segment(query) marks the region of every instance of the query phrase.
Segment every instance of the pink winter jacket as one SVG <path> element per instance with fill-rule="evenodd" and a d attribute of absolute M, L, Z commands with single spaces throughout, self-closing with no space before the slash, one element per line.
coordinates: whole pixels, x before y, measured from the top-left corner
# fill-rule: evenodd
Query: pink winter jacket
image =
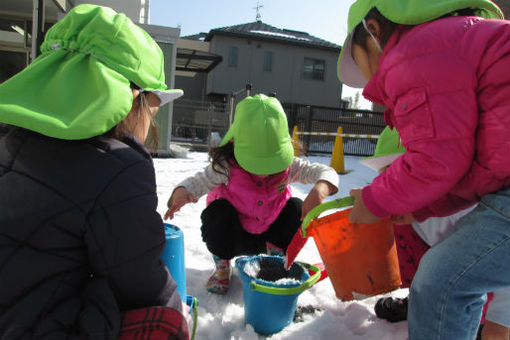
<path fill-rule="evenodd" d="M 230 175 L 228 184 L 218 186 L 207 195 L 207 206 L 213 201 L 219 199 L 226 199 L 236 208 L 241 224 L 246 231 L 253 234 L 260 234 L 266 231 L 269 227 L 276 219 L 292 195 L 289 183 L 289 168 L 282 172 L 262 178 L 243 169 L 236 163 L 230 166 Z"/>
<path fill-rule="evenodd" d="M 378 69 L 365 88 L 363 94 L 370 100 L 386 106 L 385 120 L 388 125 L 397 129 L 407 152 L 362 191 L 362 198 L 368 209 L 378 217 L 385 217 L 390 215 L 412 213 L 419 222 L 431 216 L 446 216 L 470 205 L 485 195 L 510 186 L 510 21 L 484 19 L 476 17 L 449 17 L 416 26 L 400 26 L 391 36 L 380 57 Z"/>

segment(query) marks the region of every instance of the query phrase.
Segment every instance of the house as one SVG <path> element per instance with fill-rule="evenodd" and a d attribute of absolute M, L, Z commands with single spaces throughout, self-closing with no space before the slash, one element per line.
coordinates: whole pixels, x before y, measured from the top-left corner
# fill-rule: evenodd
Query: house
<path fill-rule="evenodd" d="M 149 0 L 16 0 L 0 0 L 0 66 L 0 83 L 8 79 L 26 67 L 40 52 L 40 46 L 44 38 L 44 33 L 73 7 L 83 3 L 89 3 L 111 7 L 116 11 L 124 14 L 147 31 L 157 42 L 163 51 L 165 58 L 165 75 L 166 83 L 170 88 L 174 88 L 175 68 L 177 61 L 177 43 L 180 33 L 180 29 L 153 25 L 149 25 L 150 13 Z M 170 150 L 171 129 L 173 110 L 173 103 L 169 103 L 159 109 L 156 119 L 159 135 L 159 144 L 158 153 L 165 154 Z"/>
<path fill-rule="evenodd" d="M 504 15 L 507 20 L 510 18 L 510 0 L 493 0 L 501 9 L 503 11 Z"/>
<path fill-rule="evenodd" d="M 280 101 L 290 104 L 297 104 L 332 107 L 340 107 L 342 87 L 336 76 L 337 61 L 341 46 L 313 36 L 305 32 L 278 28 L 260 21 L 213 29 L 207 33 L 202 33 L 182 38 L 180 40 L 195 40 L 209 43 L 209 52 L 221 56 L 223 61 L 218 66 L 208 73 L 196 78 L 176 76 L 176 87 L 184 89 L 186 98 L 216 102 L 227 102 L 232 93 L 245 88 L 248 83 L 252 85 L 252 93 L 275 93 Z"/>

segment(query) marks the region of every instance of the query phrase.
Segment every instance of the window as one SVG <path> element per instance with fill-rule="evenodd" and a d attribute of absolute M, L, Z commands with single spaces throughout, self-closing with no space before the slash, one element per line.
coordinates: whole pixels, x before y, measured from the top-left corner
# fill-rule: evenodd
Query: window
<path fill-rule="evenodd" d="M 272 70 L 272 64 L 273 56 L 273 52 L 269 51 L 265 51 L 264 56 L 263 71 L 271 72 Z"/>
<path fill-rule="evenodd" d="M 304 58 L 303 71 L 303 78 L 308 79 L 320 80 L 324 80 L 325 66 L 325 62 L 324 60 L 309 58 Z"/>
<path fill-rule="evenodd" d="M 238 48 L 235 46 L 231 46 L 230 48 L 228 60 L 228 66 L 233 67 L 237 67 L 238 63 Z"/>

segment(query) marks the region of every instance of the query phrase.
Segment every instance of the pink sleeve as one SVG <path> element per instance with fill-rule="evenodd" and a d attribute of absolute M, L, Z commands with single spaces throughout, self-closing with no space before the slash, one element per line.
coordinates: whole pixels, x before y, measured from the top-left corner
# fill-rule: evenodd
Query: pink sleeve
<path fill-rule="evenodd" d="M 394 214 L 401 215 L 418 211 L 419 219 L 440 214 L 445 215 L 463 208 L 458 206 L 458 201 L 447 195 L 470 169 L 474 152 L 474 138 L 477 122 L 476 102 L 471 92 L 462 90 L 445 93 L 430 93 L 426 88 L 416 88 L 397 98 L 394 111 L 393 122 L 400 134 L 406 153 L 395 161 L 387 170 L 376 178 L 371 185 L 364 188 L 362 194 L 365 205 L 375 216 L 384 217 Z"/>

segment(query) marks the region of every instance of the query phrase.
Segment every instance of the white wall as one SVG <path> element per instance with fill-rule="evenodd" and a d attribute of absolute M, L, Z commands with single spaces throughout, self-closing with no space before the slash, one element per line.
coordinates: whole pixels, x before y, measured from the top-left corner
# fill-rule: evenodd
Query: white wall
<path fill-rule="evenodd" d="M 136 23 L 140 23 L 140 20 L 142 8 L 145 1 L 141 0 L 75 0 L 72 2 L 76 5 L 87 3 L 105 6 L 110 7 L 116 11 L 116 12 L 123 13 Z"/>
<path fill-rule="evenodd" d="M 312 48 L 265 41 L 219 35 L 215 35 L 211 42 L 211 52 L 223 56 L 223 61 L 213 70 L 208 74 L 207 85 L 207 93 L 221 93 L 228 94 L 234 91 L 244 88 L 247 82 L 252 83 L 254 93 L 265 93 L 276 92 L 278 98 L 283 102 L 332 107 L 340 106 L 341 85 L 336 76 L 336 68 L 338 55 L 337 51 Z M 302 75 L 304 58 L 312 58 L 325 60 L 325 72 L 323 80 L 304 79 Z M 271 72 L 263 71 L 264 51 L 273 51 L 273 68 Z M 231 46 L 238 46 L 238 67 L 233 67 L 228 66 L 229 51 Z"/>

